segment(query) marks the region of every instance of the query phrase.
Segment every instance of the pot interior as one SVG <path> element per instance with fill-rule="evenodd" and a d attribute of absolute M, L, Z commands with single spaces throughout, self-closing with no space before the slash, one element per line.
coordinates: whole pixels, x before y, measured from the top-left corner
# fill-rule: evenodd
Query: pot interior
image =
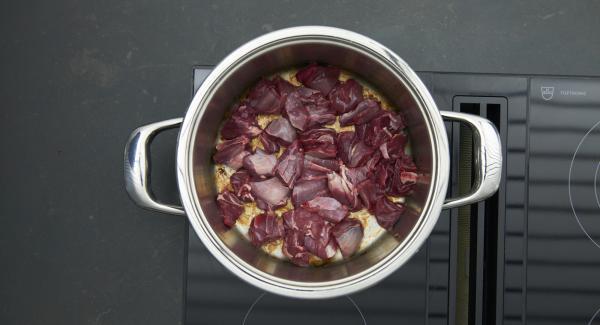
<path fill-rule="evenodd" d="M 314 37 L 307 37 L 298 39 L 284 39 L 252 51 L 229 67 L 205 94 L 204 113 L 198 123 L 192 151 L 193 174 L 197 197 L 206 220 L 201 222 L 208 223 L 223 245 L 222 253 L 239 258 L 246 264 L 243 268 L 261 272 L 272 280 L 288 284 L 314 286 L 327 282 L 343 280 L 373 268 L 391 254 L 400 254 L 410 241 L 412 230 L 418 226 L 426 216 L 422 211 L 430 196 L 433 165 L 435 161 L 431 135 L 423 109 L 398 72 L 391 67 L 391 63 L 377 56 L 359 44 L 344 43 L 337 40 Z M 213 171 L 212 157 L 219 126 L 230 108 L 246 90 L 264 76 L 294 67 L 303 66 L 311 62 L 334 65 L 351 72 L 366 81 L 387 98 L 392 106 L 403 112 L 406 119 L 414 159 L 420 176 L 414 192 L 406 201 L 407 211 L 392 231 L 387 233 L 362 254 L 344 262 L 334 263 L 319 267 L 298 267 L 289 262 L 276 259 L 255 248 L 235 230 L 229 230 L 224 226 L 215 201 L 217 195 Z"/>

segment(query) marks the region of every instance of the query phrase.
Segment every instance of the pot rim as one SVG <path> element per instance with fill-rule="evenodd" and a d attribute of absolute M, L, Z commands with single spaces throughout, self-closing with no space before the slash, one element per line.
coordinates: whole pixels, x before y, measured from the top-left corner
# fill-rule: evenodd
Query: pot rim
<path fill-rule="evenodd" d="M 218 261 L 243 280 L 266 291 L 286 296 L 300 298 L 330 298 L 349 294 L 371 286 L 385 278 L 401 266 L 417 252 L 429 236 L 438 219 L 446 193 L 449 174 L 449 155 L 448 142 L 443 121 L 435 103 L 428 90 L 412 69 L 402 59 L 389 49 L 368 37 L 343 29 L 321 26 L 301 26 L 278 30 L 256 38 L 239 47 L 221 61 L 207 77 L 194 96 L 185 115 L 179 135 L 176 155 L 177 177 L 181 200 L 191 225 L 205 246 Z M 397 76 L 411 93 L 425 119 L 432 148 L 431 184 L 427 199 L 418 222 L 401 244 L 380 261 L 359 273 L 337 280 L 313 283 L 292 281 L 273 276 L 262 271 L 238 257 L 226 246 L 213 230 L 203 212 L 196 193 L 192 161 L 193 145 L 199 123 L 204 113 L 208 101 L 225 77 L 240 65 L 264 51 L 293 42 L 330 42 L 360 51 L 387 65 Z"/>

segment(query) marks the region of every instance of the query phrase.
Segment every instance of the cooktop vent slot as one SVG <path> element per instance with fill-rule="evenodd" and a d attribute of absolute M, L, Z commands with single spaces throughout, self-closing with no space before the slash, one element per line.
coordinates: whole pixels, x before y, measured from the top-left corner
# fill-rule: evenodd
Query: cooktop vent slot
<path fill-rule="evenodd" d="M 499 290 L 503 275 L 497 268 L 497 263 L 499 251 L 498 240 L 502 240 L 503 236 L 499 236 L 504 226 L 499 225 L 500 215 L 504 213 L 503 205 L 499 204 L 499 199 L 504 197 L 504 184 L 501 184 L 499 192 L 483 202 L 459 208 L 452 212 L 452 226 L 456 227 L 455 238 L 450 239 L 456 241 L 456 251 L 450 261 L 455 261 L 455 292 L 450 292 L 451 298 L 456 300 L 455 324 L 494 324 L 496 317 L 496 313 L 501 313 L 498 301 L 501 297 Z M 455 124 L 452 136 L 453 164 L 455 179 L 452 190 L 455 196 L 467 192 L 471 188 L 474 177 L 473 162 L 473 136 L 472 131 L 468 126 Z M 507 99 L 503 97 L 454 96 L 452 110 L 481 116 L 492 121 L 499 131 L 502 139 L 506 138 Z"/>

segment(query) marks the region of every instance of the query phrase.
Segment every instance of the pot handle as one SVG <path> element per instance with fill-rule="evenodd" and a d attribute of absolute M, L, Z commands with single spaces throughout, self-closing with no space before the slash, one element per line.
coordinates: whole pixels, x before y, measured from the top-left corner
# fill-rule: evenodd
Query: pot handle
<path fill-rule="evenodd" d="M 465 195 L 454 198 L 446 198 L 443 208 L 448 209 L 479 202 L 493 195 L 498 189 L 500 184 L 502 172 L 502 148 L 499 134 L 495 126 L 487 119 L 471 114 L 460 113 L 451 111 L 440 111 L 443 118 L 447 120 L 454 121 L 467 124 L 473 130 L 474 152 L 474 162 L 475 174 L 471 191 Z"/>
<path fill-rule="evenodd" d="M 169 129 L 179 127 L 182 122 L 183 118 L 175 118 L 146 125 L 135 129 L 131 134 L 126 145 L 124 155 L 124 173 L 126 189 L 131 199 L 138 205 L 143 208 L 160 212 L 178 215 L 185 215 L 183 207 L 161 203 L 155 199 L 150 187 L 150 173 L 151 169 L 149 160 L 150 144 L 156 135 L 160 132 Z"/>

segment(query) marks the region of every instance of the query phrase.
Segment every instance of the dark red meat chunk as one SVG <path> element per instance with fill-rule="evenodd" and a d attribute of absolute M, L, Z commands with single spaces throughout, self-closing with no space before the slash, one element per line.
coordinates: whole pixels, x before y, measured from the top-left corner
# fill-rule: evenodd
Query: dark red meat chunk
<path fill-rule="evenodd" d="M 338 68 L 326 66 L 320 66 L 316 64 L 312 64 L 300 70 L 296 73 L 296 77 L 301 83 L 310 88 L 315 89 L 326 95 L 331 91 L 338 82 L 338 78 L 341 71 Z"/>
<path fill-rule="evenodd" d="M 275 138 L 274 138 L 265 132 L 262 132 L 259 136 L 259 140 L 263 147 L 265 152 L 268 153 L 275 153 L 279 151 L 280 147 Z"/>
<path fill-rule="evenodd" d="M 308 128 L 318 127 L 324 124 L 330 124 L 334 122 L 336 118 L 335 111 L 331 107 L 330 102 L 319 92 L 306 88 L 300 88 L 300 93 L 303 97 L 302 96 L 302 100 L 308 112 Z"/>
<path fill-rule="evenodd" d="M 349 154 L 347 158 L 347 163 L 348 167 L 358 167 L 364 165 L 369 159 L 373 157 L 374 149 L 365 144 L 362 140 L 356 138 L 350 148 Z"/>
<path fill-rule="evenodd" d="M 402 133 L 398 133 L 380 145 L 379 148 L 383 158 L 386 159 L 396 159 L 405 156 L 405 149 L 407 141 L 406 135 Z"/>
<path fill-rule="evenodd" d="M 259 113 L 268 114 L 276 114 L 280 112 L 282 105 L 282 99 L 277 90 L 276 85 L 273 81 L 266 79 L 261 79 L 255 87 L 251 89 L 247 97 L 248 105 Z"/>
<path fill-rule="evenodd" d="M 263 181 L 249 183 L 253 192 L 252 193 L 256 199 L 257 203 L 262 210 L 271 210 L 285 205 L 288 198 L 290 190 L 277 177 L 273 177 Z"/>
<path fill-rule="evenodd" d="M 243 212 L 244 211 L 243 202 L 238 199 L 232 192 L 228 191 L 220 192 L 217 198 L 217 204 L 222 215 L 224 224 L 229 227 L 232 227 L 236 222 L 236 221 Z"/>
<path fill-rule="evenodd" d="M 328 173 L 332 171 L 339 171 L 340 165 L 339 161 L 334 159 L 324 159 L 316 157 L 310 155 L 305 153 L 304 160 L 304 169 L 305 173 L 308 170 L 321 173 Z"/>
<path fill-rule="evenodd" d="M 309 116 L 308 128 L 321 127 L 319 126 L 325 125 L 332 124 L 336 119 L 335 113 L 329 107 L 325 106 L 320 106 L 314 105 L 316 106 L 309 106 L 308 110 Z"/>
<path fill-rule="evenodd" d="M 216 147 L 217 151 L 213 157 L 214 162 L 217 163 L 224 164 L 236 170 L 240 168 L 242 165 L 244 157 L 250 153 L 247 150 L 247 146 L 249 142 L 248 138 L 244 136 L 241 136 L 230 140 L 226 140 L 219 143 Z"/>
<path fill-rule="evenodd" d="M 388 117 L 389 118 L 389 122 L 386 126 L 389 131 L 393 133 L 402 130 L 406 127 L 406 124 L 403 117 L 400 113 L 387 112 L 383 115 Z"/>
<path fill-rule="evenodd" d="M 230 179 L 230 183 L 233 187 L 234 193 L 239 199 L 245 202 L 253 202 L 254 198 L 251 191 L 250 181 L 251 179 L 250 175 L 248 171 L 244 169 L 241 169 L 231 175 Z"/>
<path fill-rule="evenodd" d="M 346 179 L 352 184 L 356 186 L 357 185 L 368 178 L 370 174 L 370 172 L 367 166 L 365 164 L 365 166 L 353 168 L 345 168 L 344 171 Z"/>
<path fill-rule="evenodd" d="M 376 150 L 363 166 L 367 169 L 369 173 L 373 173 L 376 169 L 380 162 L 382 157 L 381 152 L 380 152 Z"/>
<path fill-rule="evenodd" d="M 288 145 L 292 143 L 296 139 L 297 135 L 295 130 L 287 119 L 280 117 L 270 122 L 268 126 L 265 129 L 265 133 L 275 139 L 283 145 Z"/>
<path fill-rule="evenodd" d="M 360 125 L 368 122 L 374 118 L 381 114 L 382 110 L 378 102 L 374 100 L 370 99 L 365 99 L 357 105 L 355 109 L 346 113 L 342 114 L 340 117 L 340 125 L 345 126 L 354 124 L 355 125 Z"/>
<path fill-rule="evenodd" d="M 299 231 L 308 236 L 316 238 L 325 236 L 329 236 L 330 226 L 324 219 L 317 214 L 303 208 L 299 207 L 293 210 L 287 211 L 283 214 L 284 226 L 288 229 Z"/>
<path fill-rule="evenodd" d="M 372 212 L 373 212 L 377 202 L 384 194 L 383 190 L 374 182 L 370 179 L 366 179 L 357 185 L 357 191 L 362 203 L 363 207 Z"/>
<path fill-rule="evenodd" d="M 332 90 L 329 94 L 329 99 L 331 102 L 332 109 L 338 114 L 342 114 L 352 110 L 356 107 L 357 104 L 363 100 L 363 87 L 357 82 L 353 79 L 349 79 L 342 83 L 338 83 Z"/>
<path fill-rule="evenodd" d="M 323 172 L 309 169 L 306 168 L 306 158 L 305 160 L 305 166 L 303 170 L 303 172 L 299 179 L 299 181 L 313 180 L 326 180 L 327 178 L 327 174 Z"/>
<path fill-rule="evenodd" d="M 297 183 L 293 189 L 292 194 L 292 202 L 295 207 L 299 207 L 305 202 L 310 200 L 318 196 L 327 196 L 329 192 L 327 184 L 327 180 L 319 178 L 319 179 L 308 180 L 304 180 Z"/>
<path fill-rule="evenodd" d="M 276 89 L 278 93 L 281 97 L 284 104 L 285 100 L 290 93 L 294 91 L 297 87 L 285 80 L 279 76 L 275 76 L 272 81 L 275 85 Z"/>
<path fill-rule="evenodd" d="M 295 141 L 287 148 L 280 157 L 275 170 L 276 175 L 290 188 L 294 187 L 297 179 L 301 176 L 303 171 L 304 155 L 298 141 Z"/>
<path fill-rule="evenodd" d="M 327 177 L 316 177 L 313 179 L 303 180 L 298 182 L 292 191 L 292 202 L 295 207 L 299 207 L 304 203 L 318 196 L 325 196 L 329 195 L 329 190 L 327 184 Z"/>
<path fill-rule="evenodd" d="M 416 167 L 410 157 L 405 156 L 400 158 L 396 159 L 393 169 L 393 175 L 391 180 L 390 189 L 390 194 L 399 196 L 406 195 L 410 193 L 417 180 Z"/>
<path fill-rule="evenodd" d="M 284 224 L 285 228 L 289 231 L 304 234 L 303 243 L 304 248 L 313 254 L 323 259 L 327 259 L 334 256 L 337 248 L 335 243 L 331 243 L 331 237 L 330 235 L 333 225 L 328 222 L 317 214 L 302 208 L 296 208 L 295 210 L 289 211 L 283 214 Z"/>
<path fill-rule="evenodd" d="M 221 130 L 221 135 L 223 139 L 229 140 L 241 136 L 245 136 L 249 138 L 253 138 L 260 134 L 262 131 L 257 123 L 256 115 L 253 111 L 249 109 L 247 105 L 245 103 L 235 106 L 233 110 L 230 118 L 226 120 Z"/>
<path fill-rule="evenodd" d="M 331 237 L 330 235 L 333 225 L 328 222 L 317 214 L 302 208 L 296 208 L 298 209 L 284 213 L 283 218 L 286 229 L 304 234 L 304 247 L 313 254 L 323 259 L 331 258 L 335 253 L 337 248 L 335 243 L 331 243 Z"/>
<path fill-rule="evenodd" d="M 349 215 L 348 208 L 335 199 L 330 197 L 325 197 L 321 196 L 313 199 L 304 203 L 302 207 L 311 212 L 317 213 L 320 216 L 326 220 L 333 223 L 337 223 Z"/>
<path fill-rule="evenodd" d="M 362 137 L 361 137 L 366 144 L 372 147 L 379 147 L 383 143 L 390 140 L 393 136 L 393 135 L 384 124 L 387 117 L 385 116 L 381 116 L 372 120 L 368 123 L 362 125 Z"/>
<path fill-rule="evenodd" d="M 265 153 L 262 149 L 257 149 L 255 153 L 245 156 L 243 160 L 243 164 L 244 168 L 250 172 L 253 176 L 258 177 L 263 179 L 268 177 L 273 176 L 273 172 L 275 167 L 277 163 L 277 159 L 275 155 Z"/>
<path fill-rule="evenodd" d="M 415 184 L 417 181 L 418 175 L 416 172 L 412 172 L 404 171 L 400 173 L 400 177 L 401 183 L 406 184 Z"/>
<path fill-rule="evenodd" d="M 350 131 L 348 132 L 342 132 L 338 134 L 337 141 L 338 156 L 348 167 L 357 167 L 361 166 L 374 157 L 374 149 L 365 144 L 359 136 L 354 132 Z"/>
<path fill-rule="evenodd" d="M 363 229 L 362 225 L 358 220 L 354 219 L 347 218 L 336 225 L 332 230 L 332 235 L 335 239 L 343 257 L 347 258 L 351 256 L 359 249 L 363 236 Z"/>
<path fill-rule="evenodd" d="M 405 208 L 402 204 L 392 202 L 384 196 L 378 199 L 373 209 L 373 212 L 379 225 L 386 229 L 391 229 L 401 216 L 404 212 Z"/>
<path fill-rule="evenodd" d="M 382 161 L 377 167 L 373 176 L 373 181 L 382 189 L 387 193 L 390 193 L 392 181 L 394 176 L 394 163 L 392 162 Z"/>
<path fill-rule="evenodd" d="M 301 89 L 297 89 L 291 93 L 287 96 L 284 108 L 285 108 L 285 113 L 289 121 L 293 127 L 299 130 L 304 130 L 308 128 L 309 120 L 309 115 L 308 110 L 305 106 L 303 100 L 301 96 Z"/>
<path fill-rule="evenodd" d="M 337 138 L 337 145 L 338 157 L 346 164 L 348 163 L 352 145 L 353 145 L 355 137 L 355 131 L 346 131 L 338 133 Z"/>
<path fill-rule="evenodd" d="M 283 253 L 289 258 L 291 262 L 299 266 L 308 266 L 309 262 L 310 254 L 304 246 L 304 241 L 305 237 L 304 233 L 298 231 L 288 230 L 285 233 L 283 249 Z"/>
<path fill-rule="evenodd" d="M 321 158 L 335 158 L 337 153 L 336 140 L 336 134 L 335 130 L 328 128 L 320 128 L 318 129 L 311 129 L 300 134 L 299 139 L 300 143 L 301 143 L 305 153 L 314 157 Z"/>
<path fill-rule="evenodd" d="M 360 209 L 360 203 L 358 199 L 357 192 L 353 184 L 349 181 L 345 175 L 345 167 L 342 166 L 342 169 L 340 173 L 332 172 L 327 175 L 328 177 L 327 184 L 332 196 L 341 203 L 349 207 L 353 211 Z"/>
<path fill-rule="evenodd" d="M 288 95 L 285 104 L 285 112 L 292 126 L 301 131 L 324 124 L 329 124 L 335 121 L 335 115 L 333 110 L 331 109 L 329 101 L 319 92 L 308 88 L 298 88 Z"/>
<path fill-rule="evenodd" d="M 336 254 L 337 250 L 337 245 L 334 239 L 330 236 L 328 236 L 329 239 L 326 243 L 322 238 L 316 239 L 309 236 L 305 236 L 304 241 L 304 245 L 307 250 L 311 253 L 324 260 L 330 259 Z"/>
<path fill-rule="evenodd" d="M 394 134 L 400 132 L 404 127 L 404 122 L 400 116 L 391 112 L 384 112 L 367 123 L 360 126 L 362 132 L 361 137 L 366 144 L 373 147 L 378 147 L 392 138 Z"/>
<path fill-rule="evenodd" d="M 256 215 L 250 224 L 249 231 L 249 236 L 252 243 L 256 246 L 260 246 L 266 243 L 274 241 L 283 238 L 284 234 L 283 220 L 271 212 Z"/>

